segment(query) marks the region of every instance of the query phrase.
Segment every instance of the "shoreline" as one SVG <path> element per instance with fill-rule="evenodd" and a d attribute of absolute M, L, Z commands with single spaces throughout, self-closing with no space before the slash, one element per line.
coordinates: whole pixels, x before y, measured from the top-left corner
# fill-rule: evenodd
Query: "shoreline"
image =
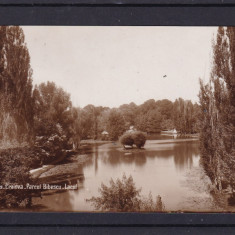
<path fill-rule="evenodd" d="M 52 173 L 54 168 L 54 170 L 60 166 L 64 165 L 66 169 L 66 164 L 70 163 L 75 162 L 79 165 L 85 164 L 84 163 L 89 159 L 89 155 L 90 153 L 86 150 L 86 146 L 89 145 L 97 145 L 95 144 L 101 145 L 106 143 L 110 143 L 113 141 L 107 141 L 87 140 L 83 140 L 85 141 L 81 141 L 81 145 L 77 151 L 67 150 L 65 150 L 63 154 L 57 159 L 53 160 L 50 164 L 47 164 L 29 171 L 33 179 L 40 179 L 46 177 L 53 177 L 53 174 L 58 175 L 53 173 Z M 63 174 L 63 169 L 61 169 L 61 174 Z"/>
<path fill-rule="evenodd" d="M 41 167 L 33 169 L 29 171 L 33 179 L 39 179 L 43 177 L 48 176 L 46 173 L 47 172 L 52 171 L 52 169 L 62 165 L 66 165 L 66 163 L 62 163 L 67 160 L 68 162 L 72 160 L 73 162 L 73 158 L 77 158 L 77 161 L 78 159 L 80 165 L 86 162 L 89 154 L 82 154 L 76 153 L 78 154 L 71 155 L 66 157 L 66 153 L 65 156 L 62 156 L 58 159 L 52 163 L 48 164 L 49 165 L 44 165 Z M 49 176 L 53 176 L 53 174 L 52 174 Z"/>
<path fill-rule="evenodd" d="M 69 176 L 73 175 L 73 171 L 77 173 L 75 174 L 78 176 L 82 176 L 83 174 L 83 172 L 77 168 L 89 160 L 89 154 L 79 154 L 81 155 L 72 156 L 68 159 L 70 160 L 64 163 L 63 162 L 60 164 L 54 165 L 46 170 L 40 174 L 38 178 L 40 181 L 43 180 L 50 178 L 55 178 L 60 175 L 65 175 L 67 174 Z M 48 183 L 50 182 L 45 182 Z"/>

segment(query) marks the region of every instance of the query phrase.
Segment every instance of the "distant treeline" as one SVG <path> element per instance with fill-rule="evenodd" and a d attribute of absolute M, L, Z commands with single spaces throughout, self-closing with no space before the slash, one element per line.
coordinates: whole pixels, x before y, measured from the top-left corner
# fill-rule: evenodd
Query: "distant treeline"
<path fill-rule="evenodd" d="M 200 133 L 201 159 L 206 172 L 212 181 L 216 185 L 218 189 L 229 188 L 233 192 L 235 185 L 235 27 L 219 27 L 215 41 L 213 41 L 213 66 L 209 83 L 205 84 L 201 81 L 200 98 L 201 116 L 200 121 L 201 129 Z"/>
<path fill-rule="evenodd" d="M 118 108 L 113 109 L 100 107 L 95 107 L 90 105 L 86 106 L 83 110 L 87 115 L 92 109 L 99 110 L 98 113 L 97 118 L 90 119 L 90 123 L 94 122 L 93 125 L 87 125 L 95 128 L 91 128 L 86 132 L 90 136 L 97 136 L 105 129 L 110 135 L 111 139 L 115 140 L 126 130 L 127 130 L 132 126 L 136 129 L 148 133 L 158 133 L 162 130 L 170 130 L 175 129 L 183 134 L 190 133 L 194 133 L 198 131 L 198 118 L 200 109 L 198 105 L 180 98 L 173 102 L 167 99 L 155 101 L 154 99 L 148 100 L 140 105 L 136 105 L 135 103 L 125 104 L 122 105 Z M 88 120 L 87 118 L 84 120 Z"/>
<path fill-rule="evenodd" d="M 165 129 L 171 129 L 175 128 L 182 133 L 194 133 L 198 131 L 198 125 L 199 105 L 179 98 L 174 102 L 167 100 L 156 101 L 152 99 L 147 101 L 139 106 L 133 103 L 121 105 L 119 108 L 97 107 L 93 105 L 88 105 L 83 108 L 73 107 L 70 99 L 70 95 L 61 88 L 57 87 L 55 83 L 51 82 L 43 83 L 33 87 L 32 82 L 32 69 L 30 66 L 30 56 L 24 38 L 23 30 L 17 26 L 0 26 L 0 106 L 1 110 L 0 115 L 0 139 L 2 145 L 12 145 L 33 143 L 37 140 L 37 136 L 49 137 L 56 135 L 66 138 L 69 143 L 73 143 L 74 147 L 78 146 L 81 139 L 93 138 L 94 139 L 101 138 L 102 131 L 107 131 L 111 140 L 115 140 L 132 126 L 139 130 L 149 133 L 155 133 Z"/>

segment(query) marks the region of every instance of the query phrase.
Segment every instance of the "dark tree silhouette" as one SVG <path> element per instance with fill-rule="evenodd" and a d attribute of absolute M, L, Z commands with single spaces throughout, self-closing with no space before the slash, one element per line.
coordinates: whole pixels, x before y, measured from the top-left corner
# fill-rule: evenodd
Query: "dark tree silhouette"
<path fill-rule="evenodd" d="M 30 57 L 24 38 L 23 30 L 17 26 L 0 26 L 0 50 L 1 54 L 0 61 L 0 97 L 1 95 L 0 104 L 1 109 L 0 120 L 0 137 L 2 141 L 10 141 L 14 140 L 20 142 L 26 141 L 31 143 L 33 134 L 33 105 L 34 103 L 32 95 L 32 70 L 30 66 Z"/>
<path fill-rule="evenodd" d="M 202 162 L 206 171 L 219 190 L 223 188 L 223 182 L 230 186 L 232 193 L 235 186 L 235 144 L 234 140 L 235 126 L 235 60 L 235 27 L 219 27 L 217 34 L 216 40 L 213 44 L 213 66 L 210 81 L 207 85 L 201 82 L 200 98 L 201 110 L 201 135 L 200 139 L 202 158 Z"/>

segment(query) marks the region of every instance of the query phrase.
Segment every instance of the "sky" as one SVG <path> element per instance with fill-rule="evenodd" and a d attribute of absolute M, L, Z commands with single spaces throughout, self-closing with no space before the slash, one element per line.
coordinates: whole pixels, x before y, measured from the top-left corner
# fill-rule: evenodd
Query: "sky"
<path fill-rule="evenodd" d="M 143 103 L 149 99 L 168 99 L 172 101 L 180 97 L 197 102 L 199 89 L 199 77 L 206 81 L 209 77 L 211 66 L 212 47 L 211 43 L 213 37 L 216 33 L 217 27 L 136 27 L 126 26 L 122 27 L 72 26 L 22 26 L 25 34 L 25 39 L 31 58 L 31 66 L 33 70 L 33 83 L 38 84 L 49 81 L 53 81 L 60 87 L 71 94 L 71 99 L 74 106 L 84 107 L 89 104 L 97 106 L 118 107 L 123 104 L 134 102 L 138 105 Z"/>

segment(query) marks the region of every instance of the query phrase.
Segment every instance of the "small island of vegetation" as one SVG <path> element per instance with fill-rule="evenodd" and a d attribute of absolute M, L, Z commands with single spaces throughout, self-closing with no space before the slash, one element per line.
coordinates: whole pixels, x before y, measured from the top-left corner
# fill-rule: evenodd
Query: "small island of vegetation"
<path fill-rule="evenodd" d="M 144 147 L 146 140 L 146 134 L 140 131 L 133 131 L 131 132 L 127 132 L 120 137 L 120 143 L 123 145 L 124 149 L 129 148 L 133 148 L 133 146 L 137 147 L 138 149 L 142 149 L 140 148 Z"/>

